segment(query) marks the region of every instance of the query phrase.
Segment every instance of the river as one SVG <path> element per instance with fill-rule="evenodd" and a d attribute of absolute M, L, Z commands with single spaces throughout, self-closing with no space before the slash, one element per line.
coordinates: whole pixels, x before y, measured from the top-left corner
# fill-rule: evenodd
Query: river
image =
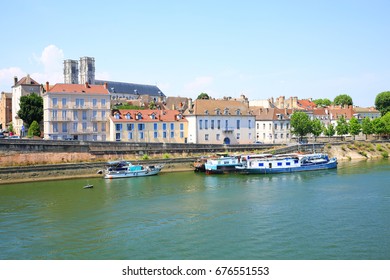
<path fill-rule="evenodd" d="M 0 185 L 0 259 L 44 260 L 49 259 L 90 259 L 95 260 L 148 259 L 213 260 L 217 259 L 324 260 L 390 259 L 390 161 L 340 162 L 337 170 L 332 170 L 270 175 L 208 175 L 189 172 L 165 173 L 151 177 L 109 180 L 97 178 Z M 86 183 L 94 184 L 94 189 L 82 189 Z"/>

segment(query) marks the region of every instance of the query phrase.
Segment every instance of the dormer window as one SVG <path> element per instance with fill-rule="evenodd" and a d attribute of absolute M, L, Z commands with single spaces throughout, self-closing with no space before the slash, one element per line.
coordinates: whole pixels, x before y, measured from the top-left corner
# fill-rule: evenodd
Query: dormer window
<path fill-rule="evenodd" d="M 142 119 L 142 114 L 141 113 L 137 113 L 136 116 L 136 120 L 138 120 Z"/>
<path fill-rule="evenodd" d="M 206 109 L 204 113 L 206 114 L 204 115 L 206 115 L 210 114 L 209 113 L 208 109 L 207 111 Z"/>
<path fill-rule="evenodd" d="M 131 117 L 130 113 L 127 113 L 125 116 L 126 119 L 131 119 Z"/>
<path fill-rule="evenodd" d="M 219 108 L 215 109 L 215 111 L 216 115 L 220 115 L 221 113 Z"/>
<path fill-rule="evenodd" d="M 154 113 L 153 112 L 150 116 L 151 119 L 156 119 L 156 114 Z"/>
<path fill-rule="evenodd" d="M 237 109 L 236 111 L 236 115 L 240 115 L 241 113 L 240 109 Z"/>
<path fill-rule="evenodd" d="M 115 113 L 114 116 L 115 119 L 120 119 L 120 114 L 119 113 Z"/>
<path fill-rule="evenodd" d="M 226 108 L 224 110 L 224 115 L 228 115 L 229 114 L 229 110 L 230 109 Z"/>

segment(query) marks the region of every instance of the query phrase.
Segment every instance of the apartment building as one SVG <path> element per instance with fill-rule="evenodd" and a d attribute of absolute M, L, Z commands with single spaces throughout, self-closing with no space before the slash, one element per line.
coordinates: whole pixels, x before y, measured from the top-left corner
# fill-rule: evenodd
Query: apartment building
<path fill-rule="evenodd" d="M 221 99 L 198 99 L 193 102 L 190 100 L 188 107 L 184 114 L 188 121 L 188 143 L 211 144 L 249 144 L 255 142 L 255 117 L 249 110 L 249 104 L 245 99 L 241 100 Z"/>
<path fill-rule="evenodd" d="M 44 139 L 59 140 L 105 141 L 107 140 L 108 130 L 107 120 L 110 114 L 110 96 L 106 85 L 91 85 L 87 83 L 83 84 L 56 84 L 51 87 L 46 82 L 46 91 L 43 95 L 44 111 Z"/>
<path fill-rule="evenodd" d="M 0 129 L 4 130 L 6 129 L 8 124 L 12 121 L 12 94 L 10 93 L 5 92 L 1 92 L 0 99 Z"/>
<path fill-rule="evenodd" d="M 108 139 L 112 141 L 156 143 L 162 142 L 169 143 L 187 143 L 188 122 L 181 112 L 177 110 L 154 110 L 146 109 L 144 110 L 114 110 L 109 117 L 110 135 Z"/>

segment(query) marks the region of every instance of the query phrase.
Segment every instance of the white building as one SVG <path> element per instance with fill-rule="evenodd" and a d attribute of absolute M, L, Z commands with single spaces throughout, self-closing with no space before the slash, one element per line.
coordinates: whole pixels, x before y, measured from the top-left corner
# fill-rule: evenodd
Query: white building
<path fill-rule="evenodd" d="M 12 88 L 12 122 L 14 131 L 17 135 L 26 134 L 26 131 L 22 131 L 24 127 L 23 124 L 23 120 L 20 119 L 17 114 L 20 109 L 20 97 L 28 95 L 32 93 L 35 93 L 40 96 L 42 93 L 42 86 L 34 80 L 28 75 L 18 81 L 17 77 L 14 77 L 14 85 Z"/>
<path fill-rule="evenodd" d="M 189 102 L 188 108 L 184 114 L 188 122 L 188 143 L 213 144 L 249 144 L 255 142 L 255 116 L 250 113 L 248 104 L 245 100 L 241 101 L 233 100 L 209 100 L 202 99 Z"/>

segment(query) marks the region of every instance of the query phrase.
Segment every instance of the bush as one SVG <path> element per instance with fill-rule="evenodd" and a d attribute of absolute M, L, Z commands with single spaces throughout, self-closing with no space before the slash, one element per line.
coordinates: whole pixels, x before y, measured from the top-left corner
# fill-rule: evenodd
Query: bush
<path fill-rule="evenodd" d="M 377 151 L 381 152 L 382 150 L 383 152 L 383 149 L 381 145 L 379 144 L 377 144 L 376 147 Z"/>
<path fill-rule="evenodd" d="M 170 157 L 170 155 L 166 153 L 163 155 L 163 159 L 169 159 Z"/>
<path fill-rule="evenodd" d="M 142 157 L 142 160 L 146 160 L 150 159 L 150 158 L 148 154 L 144 154 Z"/>
<path fill-rule="evenodd" d="M 383 151 L 385 152 L 382 152 L 382 156 L 384 159 L 388 159 L 389 155 L 387 151 Z"/>

